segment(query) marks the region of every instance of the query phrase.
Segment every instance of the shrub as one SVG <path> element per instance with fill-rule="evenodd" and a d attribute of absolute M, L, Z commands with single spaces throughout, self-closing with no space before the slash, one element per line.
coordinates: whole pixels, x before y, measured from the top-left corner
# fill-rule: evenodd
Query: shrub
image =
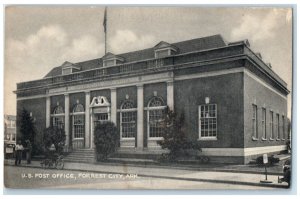
<path fill-rule="evenodd" d="M 50 148 L 53 143 L 55 147 L 57 153 L 59 153 L 59 154 L 63 152 L 63 150 L 65 143 L 66 137 L 65 132 L 63 129 L 55 127 L 49 127 L 44 130 L 43 142 L 45 147 L 45 152 L 48 153 Z"/>
<path fill-rule="evenodd" d="M 179 158 L 192 156 L 196 158 L 197 154 L 201 149 L 200 143 L 196 140 L 192 140 L 188 138 L 184 129 L 184 116 L 182 113 L 179 118 L 175 113 L 168 108 L 167 108 L 165 117 L 163 125 L 163 136 L 164 140 L 158 141 L 158 144 L 164 149 L 168 149 L 169 153 L 163 155 L 165 156 L 160 159 L 167 159 L 170 161 L 174 161 Z"/>
<path fill-rule="evenodd" d="M 96 148 L 97 159 L 98 161 L 105 160 L 109 157 L 108 156 L 114 152 L 118 146 L 119 140 L 119 135 L 117 129 L 117 128 L 114 123 L 113 123 L 109 121 L 108 122 L 100 123 L 96 125 L 94 133 L 94 141 Z"/>
<path fill-rule="evenodd" d="M 35 140 L 34 140 L 36 132 L 36 130 L 33 119 L 30 115 L 30 114 L 27 110 L 23 108 L 23 109 L 20 115 L 18 115 L 20 122 L 20 128 L 21 140 L 23 145 L 25 144 L 25 140 L 29 140 L 33 145 L 35 144 Z"/>

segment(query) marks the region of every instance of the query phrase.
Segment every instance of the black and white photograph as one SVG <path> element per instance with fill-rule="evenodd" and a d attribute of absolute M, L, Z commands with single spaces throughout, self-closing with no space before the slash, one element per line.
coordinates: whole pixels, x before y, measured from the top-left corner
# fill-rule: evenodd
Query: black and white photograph
<path fill-rule="evenodd" d="M 295 12 L 293 5 L 261 6 L 250 5 L 240 6 L 208 6 L 204 5 L 190 6 L 102 5 L 4 5 L 4 134 L 4 188 L 11 190 L 19 189 L 82 190 L 264 190 L 289 191 L 293 185 L 292 155 L 293 151 L 292 107 L 293 91 L 293 23 Z"/>

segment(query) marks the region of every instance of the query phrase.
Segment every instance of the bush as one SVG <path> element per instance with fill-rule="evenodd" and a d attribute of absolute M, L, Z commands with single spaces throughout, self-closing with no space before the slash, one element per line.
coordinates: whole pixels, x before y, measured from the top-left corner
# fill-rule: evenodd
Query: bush
<path fill-rule="evenodd" d="M 35 139 L 36 131 L 36 127 L 35 127 L 33 118 L 31 117 L 29 112 L 24 108 L 23 108 L 22 112 L 18 115 L 18 119 L 20 122 L 20 137 L 16 138 L 19 139 L 20 139 L 22 143 L 22 145 L 26 145 L 26 139 L 27 141 L 28 139 L 33 146 L 34 149 L 36 146 Z"/>
<path fill-rule="evenodd" d="M 97 160 L 100 161 L 107 160 L 108 156 L 114 152 L 118 146 L 119 140 L 119 135 L 117 129 L 117 128 L 114 123 L 107 121 L 109 122 L 100 123 L 95 127 L 94 136 L 94 141 L 96 148 Z"/>
<path fill-rule="evenodd" d="M 184 129 L 184 115 L 182 114 L 178 118 L 175 113 L 167 108 L 167 112 L 165 117 L 163 126 L 164 130 L 163 131 L 163 136 L 164 140 L 158 141 L 158 144 L 164 149 L 168 149 L 170 153 L 164 155 L 161 159 L 172 161 L 174 161 L 180 158 L 186 157 L 189 158 L 191 157 L 196 158 L 198 152 L 202 150 L 201 149 L 200 143 L 196 140 L 192 140 L 188 138 Z"/>
<path fill-rule="evenodd" d="M 66 137 L 65 132 L 63 129 L 55 127 L 49 127 L 44 130 L 43 142 L 45 147 L 45 152 L 48 153 L 50 148 L 53 143 L 55 147 L 57 153 L 61 154 L 63 151 L 65 144 Z"/>

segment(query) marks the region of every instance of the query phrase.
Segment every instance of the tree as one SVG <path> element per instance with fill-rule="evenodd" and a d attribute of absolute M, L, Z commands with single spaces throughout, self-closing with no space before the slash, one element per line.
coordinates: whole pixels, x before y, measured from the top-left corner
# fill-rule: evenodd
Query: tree
<path fill-rule="evenodd" d="M 167 155 L 167 159 L 171 161 L 173 161 L 183 156 L 190 155 L 192 155 L 188 153 L 191 151 L 201 151 L 201 147 L 200 143 L 196 140 L 192 140 L 188 138 L 187 133 L 184 129 L 184 114 L 182 114 L 178 117 L 174 112 L 167 107 L 167 108 L 163 125 L 163 140 L 157 142 L 163 149 L 167 149 L 170 151 Z"/>
<path fill-rule="evenodd" d="M 36 132 L 36 128 L 35 128 L 33 119 L 30 115 L 30 114 L 27 110 L 23 108 L 21 115 L 20 117 L 19 115 L 20 121 L 20 126 L 21 140 L 24 145 L 25 141 L 25 140 L 29 140 L 30 142 L 34 144 L 34 140 Z"/>
<path fill-rule="evenodd" d="M 65 143 L 66 137 L 65 132 L 63 129 L 55 127 L 49 127 L 44 130 L 43 142 L 47 153 L 52 144 L 54 144 L 57 153 L 62 153 Z"/>
<path fill-rule="evenodd" d="M 114 152 L 118 146 L 119 139 L 119 135 L 117 129 L 117 128 L 113 122 L 107 121 L 109 122 L 100 123 L 96 125 L 94 133 L 94 141 L 96 148 L 97 160 L 107 160 L 108 156 Z"/>

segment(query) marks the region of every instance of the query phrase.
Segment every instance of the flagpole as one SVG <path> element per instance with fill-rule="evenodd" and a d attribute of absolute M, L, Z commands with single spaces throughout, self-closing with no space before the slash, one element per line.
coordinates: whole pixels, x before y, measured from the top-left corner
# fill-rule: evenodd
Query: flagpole
<path fill-rule="evenodd" d="M 103 23 L 105 38 L 105 55 L 107 52 L 107 7 L 105 7 L 104 16 Z"/>

